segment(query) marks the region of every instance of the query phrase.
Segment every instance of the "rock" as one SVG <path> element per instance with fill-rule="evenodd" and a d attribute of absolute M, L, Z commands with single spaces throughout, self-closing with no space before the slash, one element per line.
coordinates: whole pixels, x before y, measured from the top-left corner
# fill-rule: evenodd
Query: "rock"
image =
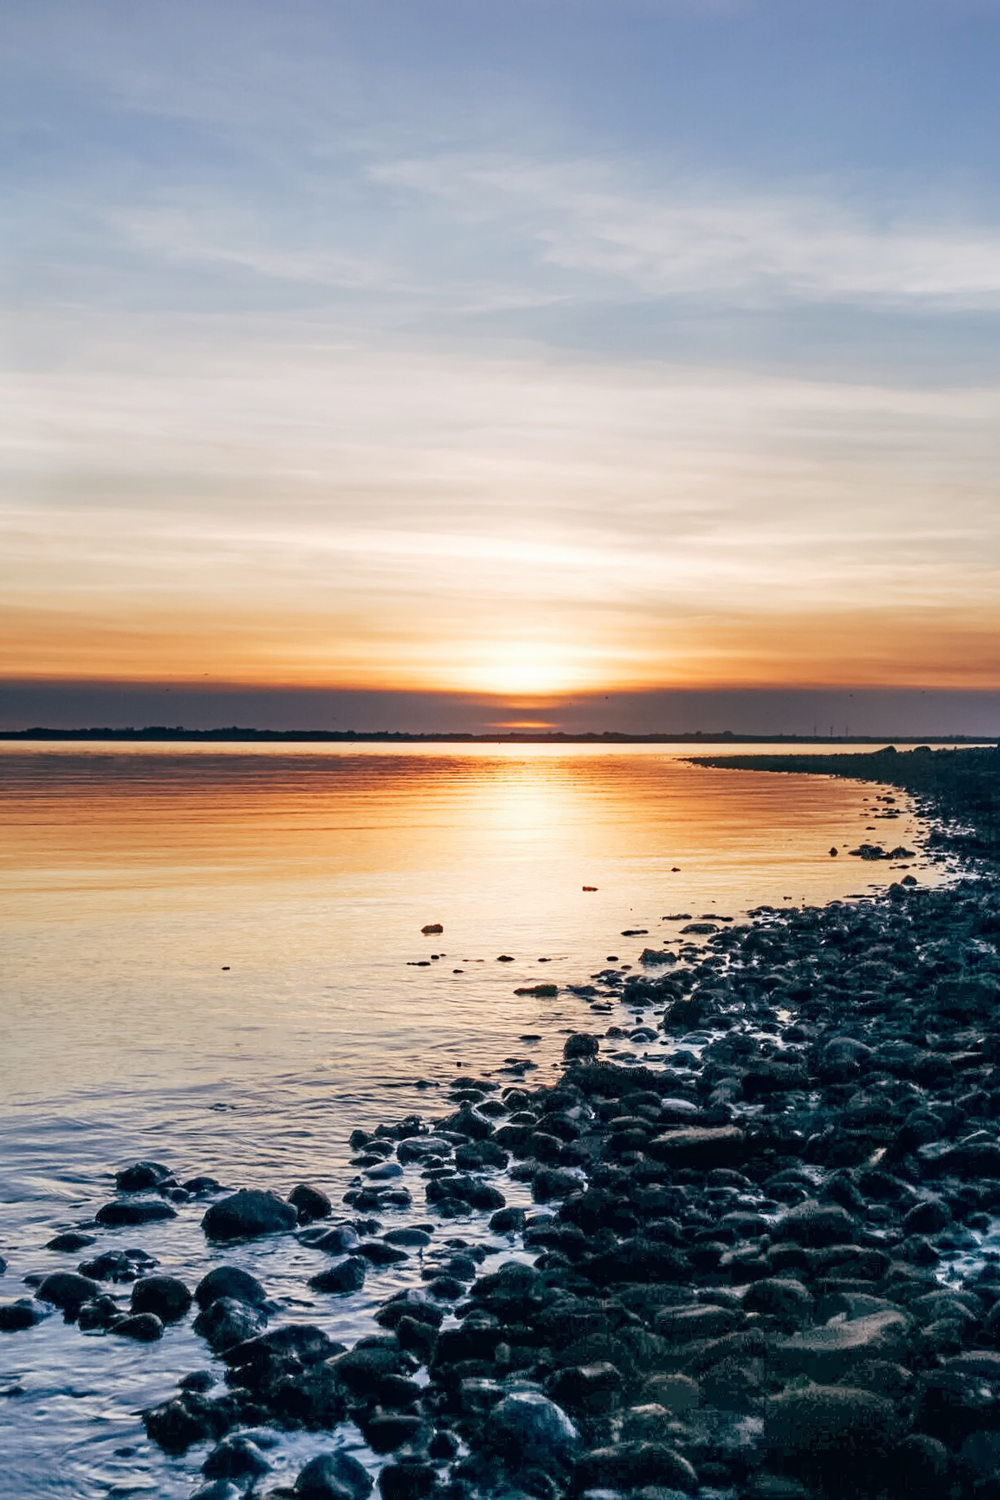
<path fill-rule="evenodd" d="M 470 1142 L 457 1148 L 455 1152 L 455 1164 L 459 1169 L 477 1171 L 489 1168 L 503 1170 L 508 1165 L 509 1155 L 495 1139 Z"/>
<path fill-rule="evenodd" d="M 432 1234 L 426 1230 L 414 1227 L 400 1227 L 386 1232 L 383 1237 L 387 1244 L 419 1249 L 427 1248 L 433 1241 Z"/>
<path fill-rule="evenodd" d="M 566 1367 L 556 1372 L 547 1383 L 546 1394 L 560 1406 L 569 1410 L 594 1413 L 611 1411 L 620 1403 L 623 1382 L 621 1372 L 610 1361 L 599 1361 L 591 1364 Z"/>
<path fill-rule="evenodd" d="M 813 1310 L 813 1297 L 801 1281 L 788 1277 L 769 1277 L 756 1281 L 750 1285 L 743 1300 L 743 1306 L 747 1312 L 764 1313 L 776 1318 L 785 1325 L 799 1326 L 809 1321 Z"/>
<path fill-rule="evenodd" d="M 820 1383 L 832 1382 L 848 1376 L 854 1361 L 869 1358 L 891 1358 L 903 1349 L 911 1320 L 900 1310 L 886 1310 L 846 1321 L 834 1321 L 823 1327 L 806 1331 L 776 1342 L 772 1351 L 772 1360 L 776 1367 L 787 1375 L 803 1374 Z"/>
<path fill-rule="evenodd" d="M 306 1500 L 365 1500 L 374 1486 L 371 1477 L 361 1464 L 349 1454 L 341 1449 L 314 1457 L 299 1473 L 294 1486 L 295 1494 Z"/>
<path fill-rule="evenodd" d="M 364 1285 L 368 1263 L 366 1259 L 359 1255 L 353 1255 L 344 1258 L 323 1271 L 310 1278 L 308 1284 L 318 1291 L 343 1295 L 357 1291 Z"/>
<path fill-rule="evenodd" d="M 255 1479 L 270 1471 L 271 1466 L 254 1442 L 244 1435 L 235 1435 L 224 1438 L 209 1454 L 202 1465 L 202 1471 L 207 1478 L 240 1479 Z"/>
<path fill-rule="evenodd" d="M 701 1402 L 701 1390 L 698 1382 L 683 1374 L 659 1374 L 649 1378 L 643 1388 L 644 1398 L 675 1415 L 682 1415 L 697 1408 Z"/>
<path fill-rule="evenodd" d="M 134 1282 L 131 1297 L 131 1309 L 133 1313 L 154 1313 L 164 1323 L 177 1321 L 185 1316 L 192 1304 L 192 1296 L 188 1288 L 179 1279 L 164 1275 L 146 1277 Z"/>
<path fill-rule="evenodd" d="M 438 1481 L 432 1465 L 422 1462 L 387 1464 L 379 1474 L 379 1491 L 384 1500 L 423 1500 L 435 1490 Z"/>
<path fill-rule="evenodd" d="M 301 1237 L 303 1243 L 332 1255 L 338 1255 L 355 1252 L 360 1244 L 360 1237 L 350 1225 L 338 1225 L 325 1230 L 320 1226 L 308 1232 Z"/>
<path fill-rule="evenodd" d="M 190 1498 L 190 1500 L 240 1500 L 244 1493 L 243 1488 L 228 1480 L 218 1479 L 199 1487 Z"/>
<path fill-rule="evenodd" d="M 157 1189 L 162 1184 L 172 1179 L 173 1175 L 167 1167 L 160 1163 L 149 1161 L 140 1161 L 115 1173 L 115 1185 L 117 1190 L 123 1192 L 139 1192 Z"/>
<path fill-rule="evenodd" d="M 723 1167 L 738 1167 L 747 1159 L 748 1147 L 744 1131 L 735 1126 L 682 1128 L 654 1138 L 647 1143 L 646 1151 L 653 1158 L 675 1168 L 689 1168 L 705 1170 Z"/>
<path fill-rule="evenodd" d="M 806 1247 L 816 1248 L 853 1243 L 856 1238 L 856 1227 L 854 1221 L 844 1208 L 836 1204 L 819 1203 L 813 1200 L 806 1200 L 781 1217 L 772 1229 L 773 1238 L 779 1240 L 791 1240 Z"/>
<path fill-rule="evenodd" d="M 568 1061 L 580 1059 L 592 1059 L 598 1055 L 600 1044 L 599 1037 L 589 1033 L 578 1032 L 569 1036 L 564 1044 L 563 1053 L 564 1058 Z"/>
<path fill-rule="evenodd" d="M 357 1248 L 357 1256 L 362 1257 L 372 1266 L 381 1267 L 403 1263 L 409 1259 L 408 1251 L 379 1240 L 361 1240 Z"/>
<path fill-rule="evenodd" d="M 951 1463 L 948 1451 L 941 1442 L 923 1433 L 913 1433 L 906 1437 L 892 1455 L 889 1483 L 891 1491 L 902 1500 L 936 1500 L 948 1492 Z"/>
<path fill-rule="evenodd" d="M 892 1404 L 870 1392 L 845 1386 L 813 1385 L 801 1390 L 788 1390 L 768 1400 L 765 1404 L 763 1442 L 769 1461 L 782 1470 L 788 1471 L 829 1493 L 865 1496 L 879 1492 L 888 1476 L 890 1459 L 901 1435 L 901 1423 Z"/>
<path fill-rule="evenodd" d="M 180 1396 L 140 1413 L 148 1437 L 170 1455 L 180 1455 L 196 1444 L 220 1438 L 238 1419 L 229 1398 L 214 1402 L 195 1390 L 184 1390 Z"/>
<path fill-rule="evenodd" d="M 95 1216 L 96 1222 L 106 1227 L 134 1227 L 150 1223 L 176 1218 L 176 1211 L 170 1203 L 157 1199 L 149 1201 L 130 1202 L 126 1201 L 112 1201 L 102 1206 Z"/>
<path fill-rule="evenodd" d="M 363 1434 L 369 1446 L 376 1453 L 382 1455 L 394 1452 L 403 1446 L 417 1444 L 429 1437 L 430 1429 L 426 1419 L 418 1414 L 378 1412 L 374 1417 L 363 1419 Z"/>
<path fill-rule="evenodd" d="M 45 1248 L 61 1252 L 76 1252 L 97 1242 L 94 1236 L 78 1231 L 67 1231 L 57 1235 L 47 1243 Z"/>
<path fill-rule="evenodd" d="M 223 1241 L 256 1237 L 285 1232 L 295 1227 L 298 1217 L 296 1208 L 278 1197 L 275 1193 L 254 1189 L 242 1189 L 234 1194 L 210 1206 L 202 1219 L 202 1226 L 207 1237 L 212 1240 Z"/>
<path fill-rule="evenodd" d="M 156 1264 L 155 1258 L 138 1249 L 121 1251 L 109 1251 L 81 1264 L 78 1268 L 80 1274 L 94 1280 L 120 1283 L 133 1281 L 146 1269 Z"/>
<path fill-rule="evenodd" d="M 489 1222 L 490 1230 L 496 1234 L 509 1234 L 520 1233 L 524 1228 L 526 1213 L 525 1209 L 514 1207 L 506 1207 L 493 1214 Z"/>
<path fill-rule="evenodd" d="M 76 1316 L 81 1305 L 89 1299 L 100 1295 L 100 1287 L 94 1280 L 74 1273 L 66 1272 L 55 1272 L 44 1278 L 37 1292 L 38 1299 L 53 1304 L 62 1310 L 67 1318 L 72 1321 Z"/>
<path fill-rule="evenodd" d="M 124 1315 L 115 1299 L 111 1295 L 103 1294 L 81 1304 L 77 1314 L 78 1325 L 82 1331 L 107 1331 L 114 1325 L 123 1321 Z"/>
<path fill-rule="evenodd" d="M 0 1332 L 22 1331 L 40 1323 L 46 1315 L 47 1309 L 39 1305 L 33 1298 L 23 1298 L 0 1304 Z"/>
<path fill-rule="evenodd" d="M 808 1073 L 801 1063 L 790 1063 L 774 1060 L 752 1063 L 744 1073 L 742 1084 L 742 1096 L 750 1101 L 780 1093 L 806 1089 L 809 1085 Z"/>
<path fill-rule="evenodd" d="M 199 1283 L 195 1290 L 195 1300 L 201 1309 L 207 1308 L 215 1301 L 223 1297 L 241 1302 L 252 1307 L 262 1308 L 267 1300 L 266 1292 L 260 1282 L 249 1273 L 238 1267 L 224 1265 L 214 1268 Z"/>
<path fill-rule="evenodd" d="M 902 1226 L 907 1235 L 919 1235 L 934 1234 L 945 1228 L 952 1220 L 952 1213 L 945 1203 L 938 1199 L 928 1199 L 917 1204 L 904 1215 Z"/>
<path fill-rule="evenodd" d="M 570 1170 L 546 1167 L 535 1173 L 532 1179 L 532 1200 L 541 1203 L 564 1199 L 579 1191 L 583 1185 L 580 1177 Z"/>
<path fill-rule="evenodd" d="M 515 1392 L 505 1397 L 491 1409 L 485 1423 L 485 1439 L 487 1446 L 513 1468 L 537 1466 L 544 1469 L 550 1466 L 567 1464 L 575 1458 L 579 1448 L 579 1433 L 564 1411 L 545 1396 L 532 1392 Z"/>
<path fill-rule="evenodd" d="M 193 1325 L 194 1331 L 206 1339 L 213 1351 L 220 1352 L 253 1337 L 266 1326 L 267 1316 L 262 1310 L 230 1297 L 223 1296 L 215 1299 L 198 1315 Z"/>
<path fill-rule="evenodd" d="M 659 1282 L 673 1282 L 685 1280 L 689 1269 L 686 1257 L 674 1247 L 661 1243 L 632 1240 L 622 1242 L 617 1249 L 593 1257 L 584 1264 L 583 1268 L 588 1277 L 599 1285 L 610 1285 L 626 1282 L 647 1285 Z"/>
<path fill-rule="evenodd" d="M 135 1315 L 122 1318 L 111 1325 L 110 1331 L 115 1334 L 141 1342 L 154 1342 L 163 1336 L 163 1321 L 152 1312 L 143 1312 Z"/>
<path fill-rule="evenodd" d="M 659 1335 L 673 1344 L 718 1338 L 734 1331 L 746 1322 L 746 1314 L 739 1308 L 703 1304 L 699 1305 L 661 1309 L 654 1318 L 654 1328 Z"/>
<path fill-rule="evenodd" d="M 443 1158 L 450 1156 L 453 1148 L 451 1141 L 440 1135 L 426 1135 L 428 1136 L 407 1137 L 398 1142 L 396 1152 L 398 1160 L 404 1164 L 420 1161 L 432 1156 L 439 1156 Z"/>
<path fill-rule="evenodd" d="M 441 1129 L 476 1140 L 486 1139 L 494 1134 L 494 1127 L 490 1120 L 470 1105 L 465 1105 L 455 1114 L 440 1122 Z"/>
<path fill-rule="evenodd" d="M 183 1190 L 190 1195 L 196 1197 L 208 1196 L 214 1193 L 223 1191 L 221 1184 L 215 1178 L 202 1174 L 187 1180 L 182 1184 Z"/>
<path fill-rule="evenodd" d="M 299 1222 L 308 1222 L 329 1217 L 332 1213 L 333 1206 L 328 1196 L 316 1188 L 306 1184 L 298 1184 L 288 1196 L 288 1202 L 297 1210 Z"/>
<path fill-rule="evenodd" d="M 589 1452 L 578 1464 L 574 1478 L 576 1490 L 611 1490 L 628 1491 L 641 1490 L 649 1486 L 691 1494 L 698 1490 L 698 1480 L 694 1468 L 673 1448 L 659 1442 L 627 1442 Z"/>

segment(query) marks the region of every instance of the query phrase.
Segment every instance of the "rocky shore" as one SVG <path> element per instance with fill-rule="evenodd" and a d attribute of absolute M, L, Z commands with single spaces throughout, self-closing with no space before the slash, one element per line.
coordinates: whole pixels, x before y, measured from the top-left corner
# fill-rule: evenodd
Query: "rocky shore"
<path fill-rule="evenodd" d="M 302 1183 L 285 1198 L 255 1189 L 226 1194 L 209 1178 L 175 1179 L 164 1164 L 136 1163 L 119 1173 L 116 1196 L 78 1233 L 51 1242 L 54 1254 L 85 1257 L 0 1308 L 0 1328 L 23 1336 L 55 1307 L 85 1330 L 152 1342 L 168 1322 L 193 1318 L 206 1360 L 180 1380 L 174 1397 L 142 1413 L 148 1440 L 171 1454 L 196 1453 L 202 1473 L 198 1500 L 231 1500 L 246 1494 L 304 1500 L 363 1500 L 376 1485 L 384 1500 L 557 1500 L 564 1495 L 592 1500 L 805 1500 L 1000 1497 L 1000 881 L 988 867 L 946 889 L 922 889 L 909 875 L 877 899 L 797 910 L 760 908 L 745 925 L 720 923 L 701 949 L 629 974 L 607 969 L 586 989 L 605 1030 L 569 1035 L 560 1077 L 544 1088 L 468 1076 L 453 1081 L 447 1115 L 389 1122 L 351 1137 L 357 1178 L 337 1207 L 319 1188 Z M 198 1206 L 208 1246 L 295 1235 L 318 1261 L 306 1291 L 315 1305 L 354 1295 L 387 1264 L 413 1273 L 376 1311 L 380 1331 L 345 1348 L 313 1321 L 283 1322 L 264 1285 L 239 1267 L 219 1264 L 190 1288 L 126 1248 L 87 1258 L 99 1229 L 146 1224 Z M 322 1440 L 292 1482 L 277 1479 L 269 1455 L 285 1434 L 305 1432 Z M 625 1066 L 602 1055 L 623 1033 L 675 1041 L 664 1061 Z M 364 1463 L 343 1444 L 361 1433 Z"/>

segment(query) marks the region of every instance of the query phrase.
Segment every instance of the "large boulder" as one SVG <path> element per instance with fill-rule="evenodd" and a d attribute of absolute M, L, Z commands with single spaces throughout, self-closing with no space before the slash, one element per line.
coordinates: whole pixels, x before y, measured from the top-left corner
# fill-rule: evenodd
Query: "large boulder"
<path fill-rule="evenodd" d="M 854 1221 L 844 1208 L 834 1203 L 821 1203 L 808 1199 L 789 1211 L 778 1220 L 773 1229 L 773 1239 L 788 1240 L 805 1247 L 816 1248 L 853 1243 L 856 1238 L 856 1227 Z"/>
<path fill-rule="evenodd" d="M 848 1376 L 854 1362 L 866 1359 L 891 1359 L 902 1351 L 912 1320 L 898 1309 L 887 1309 L 851 1319 L 837 1319 L 822 1327 L 807 1330 L 776 1342 L 772 1349 L 772 1359 L 776 1367 L 786 1375 L 804 1374 L 819 1382 L 832 1382 Z"/>
<path fill-rule="evenodd" d="M 511 1467 L 536 1466 L 543 1468 L 568 1464 L 576 1458 L 579 1447 L 579 1432 L 562 1408 L 541 1394 L 530 1392 L 515 1392 L 505 1397 L 492 1408 L 486 1421 L 485 1438 L 488 1446 Z"/>
<path fill-rule="evenodd" d="M 295 1480 L 294 1491 L 305 1500 L 364 1500 L 374 1487 L 371 1477 L 357 1459 L 340 1449 L 333 1452 L 319 1455 L 308 1462 Z"/>
<path fill-rule="evenodd" d="M 227 1241 L 286 1232 L 294 1228 L 298 1221 L 298 1211 L 294 1205 L 283 1200 L 275 1193 L 254 1189 L 243 1189 L 210 1206 L 203 1217 L 202 1226 L 208 1239 L 219 1241 Z"/>
<path fill-rule="evenodd" d="M 763 1440 L 769 1463 L 832 1495 L 867 1496 L 880 1493 L 888 1476 L 891 1456 L 901 1437 L 901 1421 L 892 1403 L 870 1391 L 844 1386 L 816 1385 L 784 1392 L 768 1400 L 765 1406 Z"/>
<path fill-rule="evenodd" d="M 661 1442 L 635 1441 L 622 1443 L 592 1451 L 579 1463 L 575 1477 L 575 1486 L 578 1490 L 623 1491 L 643 1490 L 649 1488 L 693 1494 L 698 1488 L 698 1480 L 694 1468 L 675 1449 Z"/>
<path fill-rule="evenodd" d="M 739 1167 L 750 1152 L 744 1131 L 735 1126 L 681 1128 L 656 1137 L 647 1143 L 646 1150 L 649 1155 L 671 1167 L 704 1170 Z"/>

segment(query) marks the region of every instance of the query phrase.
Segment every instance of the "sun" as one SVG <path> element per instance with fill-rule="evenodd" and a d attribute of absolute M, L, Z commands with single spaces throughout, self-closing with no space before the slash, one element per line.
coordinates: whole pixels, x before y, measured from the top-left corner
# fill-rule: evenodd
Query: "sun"
<path fill-rule="evenodd" d="M 518 642 L 484 648 L 475 662 L 470 661 L 463 673 L 466 686 L 482 693 L 521 703 L 563 696 L 584 687 L 588 675 L 584 661 L 565 649 L 540 643 Z"/>

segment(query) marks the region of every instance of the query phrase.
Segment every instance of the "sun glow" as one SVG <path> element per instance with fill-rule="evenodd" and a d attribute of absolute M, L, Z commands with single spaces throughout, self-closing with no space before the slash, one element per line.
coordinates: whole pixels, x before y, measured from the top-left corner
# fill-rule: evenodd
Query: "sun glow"
<path fill-rule="evenodd" d="M 544 643 L 518 642 L 485 649 L 461 669 L 462 685 L 470 689 L 516 702 L 523 707 L 539 706 L 537 701 L 563 696 L 593 685 L 593 664 L 584 652 L 574 653 Z"/>

